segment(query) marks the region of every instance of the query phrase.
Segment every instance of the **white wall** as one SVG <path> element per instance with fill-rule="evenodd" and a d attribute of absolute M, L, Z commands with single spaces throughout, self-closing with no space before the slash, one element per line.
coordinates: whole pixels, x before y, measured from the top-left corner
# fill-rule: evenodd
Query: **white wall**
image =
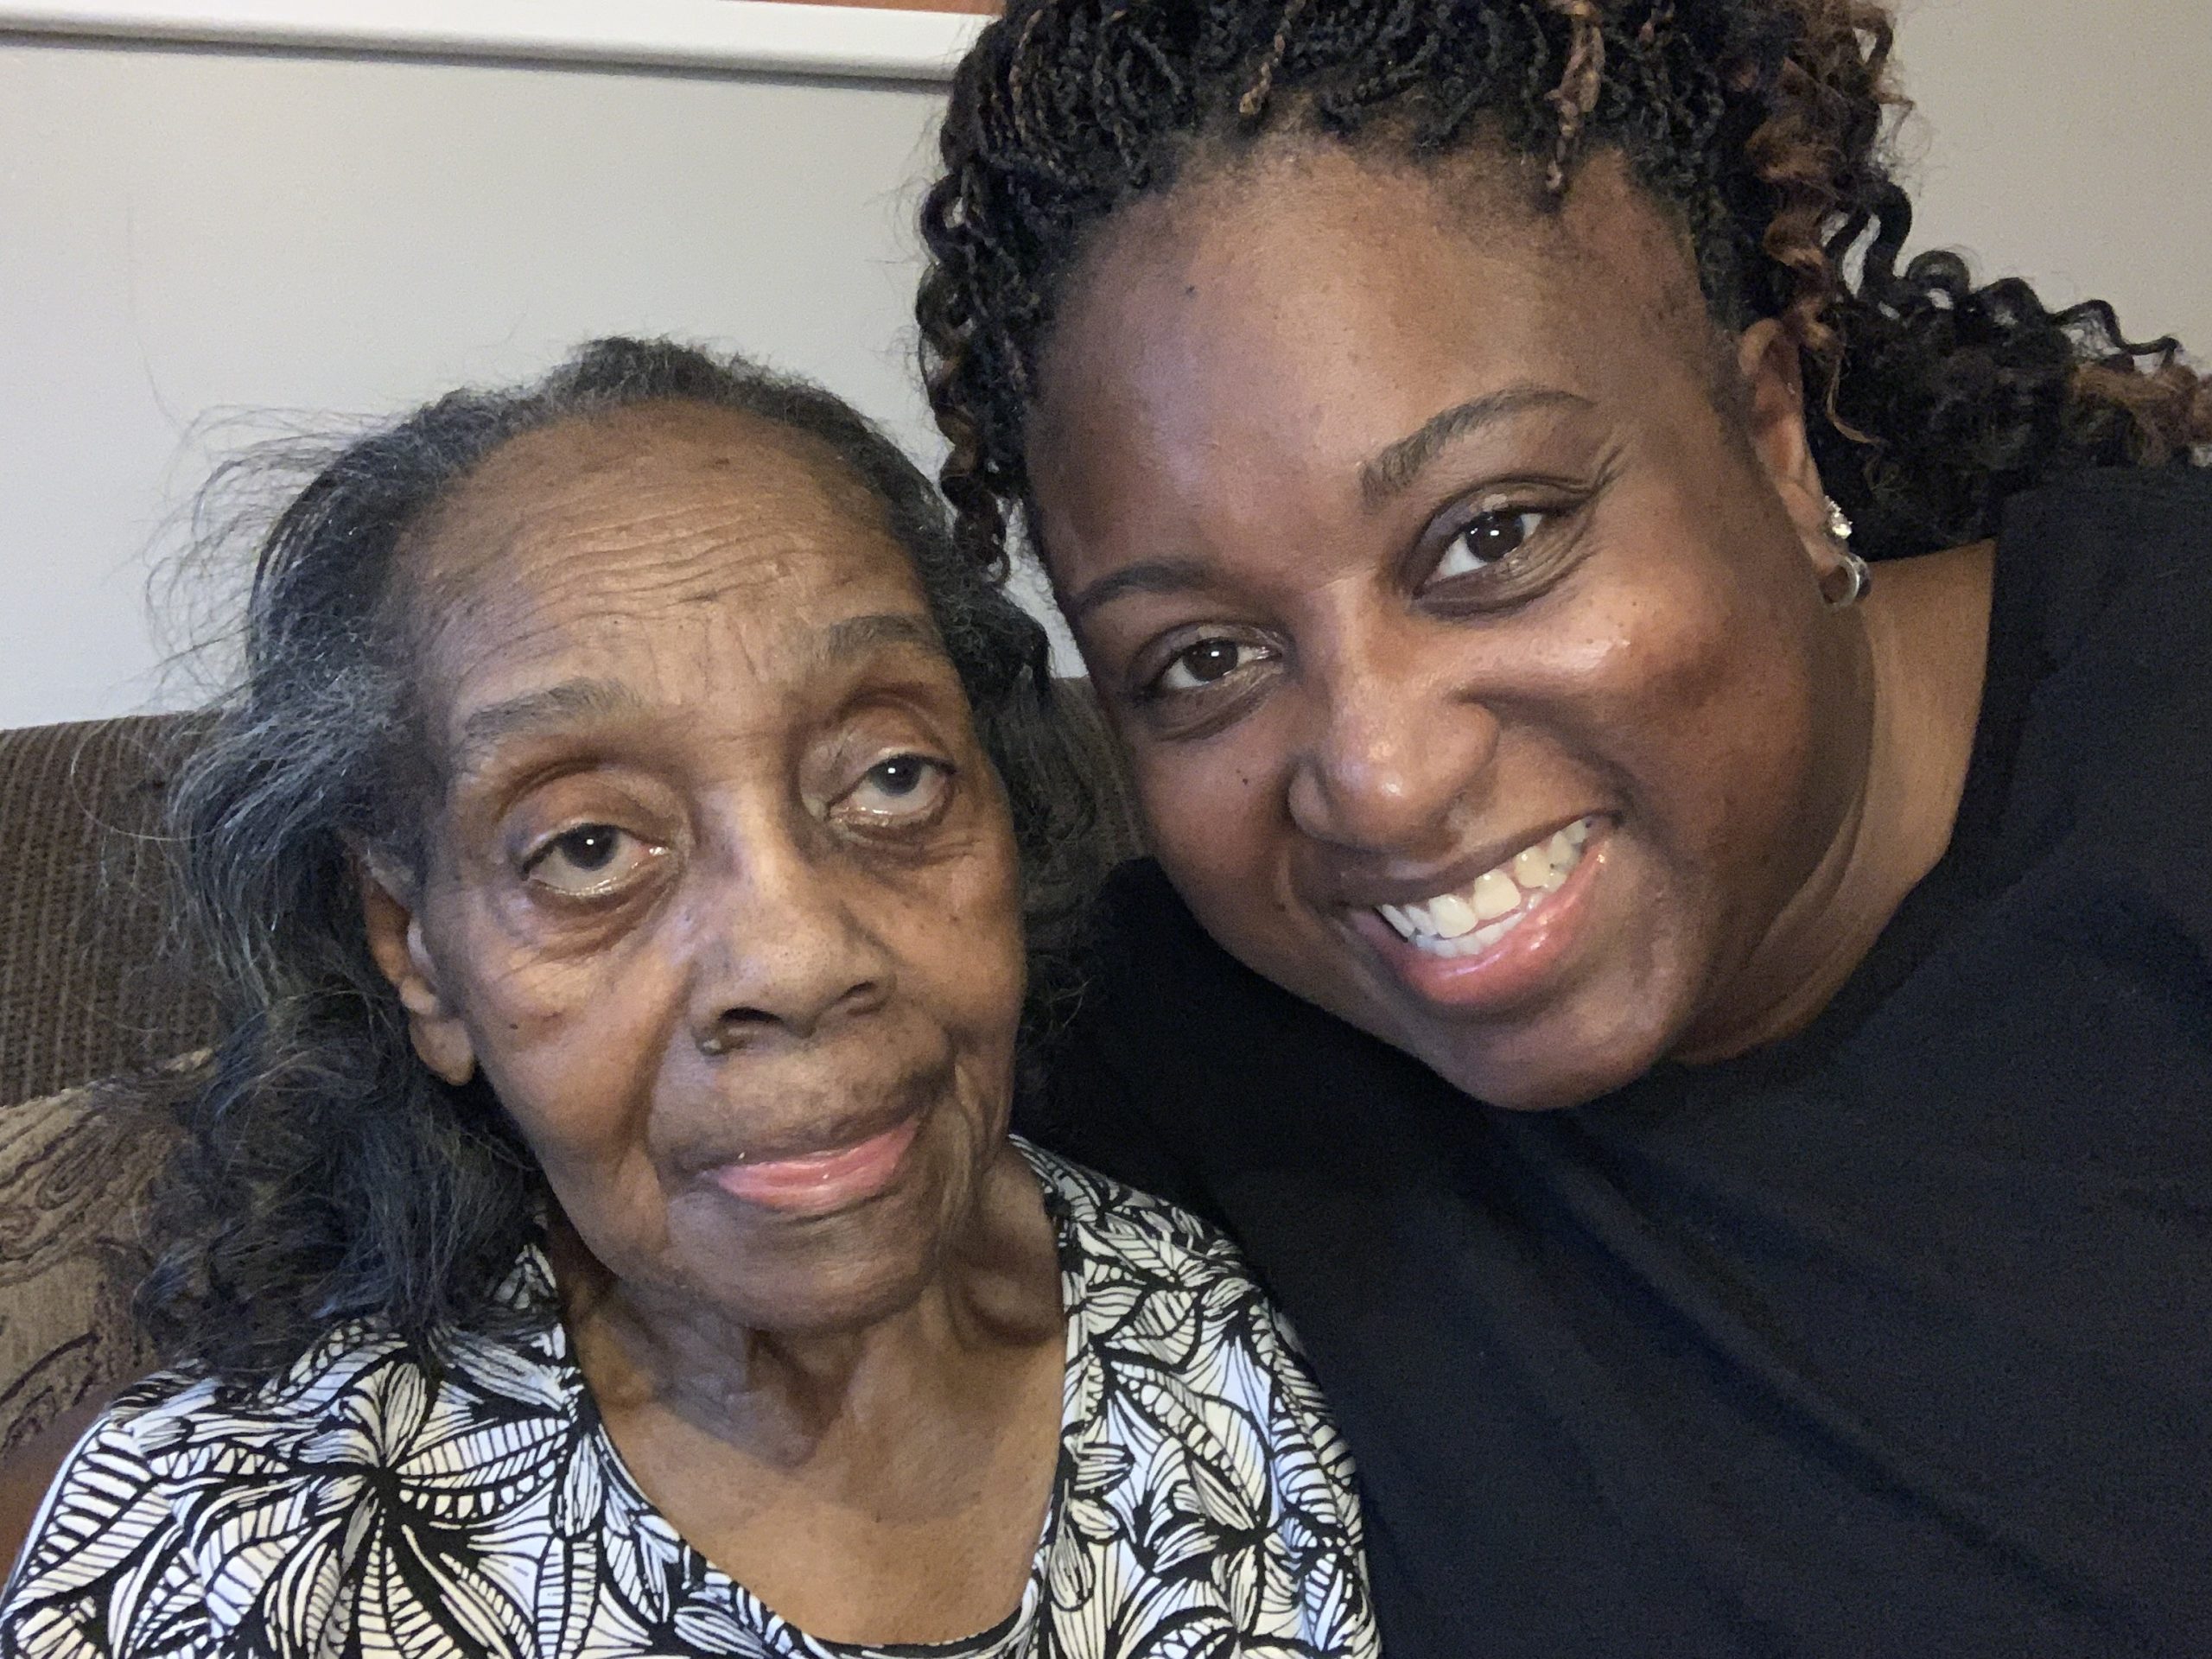
<path fill-rule="evenodd" d="M 190 693 L 159 679 L 143 603 L 149 556 L 175 545 L 175 518 L 232 430 L 206 426 L 211 410 L 389 411 L 460 380 L 527 375 L 582 336 L 628 328 L 721 339 L 817 376 L 921 446 L 927 424 L 910 378 L 911 186 L 925 170 L 937 88 L 0 41 L 0 726 L 114 713 Z M 2056 298 L 2104 294 L 2138 334 L 2171 330 L 2212 349 L 2212 0 L 1918 0 L 1903 30 L 1926 237 L 1972 248 L 1990 268 L 2048 278 Z"/>
<path fill-rule="evenodd" d="M 0 44 L 0 726 L 96 715 L 192 692 L 149 676 L 158 650 L 143 621 L 148 550 L 176 545 L 177 517 L 234 429 L 203 429 L 211 411 L 392 411 L 463 380 L 528 376 L 583 336 L 621 330 L 670 332 L 730 342 L 822 379 L 919 443 L 927 421 L 909 372 L 913 239 L 906 183 L 922 174 L 938 88 L 168 49 L 94 48 Z"/>
<path fill-rule="evenodd" d="M 1907 152 L 1916 156 L 1917 246 L 1931 243 L 1968 250 L 1984 274 L 2030 276 L 2054 305 L 2097 296 L 2111 301 L 2133 338 L 2175 334 L 2212 365 L 2212 0 L 1906 0 L 1897 48 L 1906 89 L 1919 107 L 1902 134 Z"/>

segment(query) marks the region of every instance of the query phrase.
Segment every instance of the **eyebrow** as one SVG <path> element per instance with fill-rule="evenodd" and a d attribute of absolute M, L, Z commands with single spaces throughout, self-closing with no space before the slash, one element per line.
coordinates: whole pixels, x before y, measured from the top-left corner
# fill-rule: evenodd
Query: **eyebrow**
<path fill-rule="evenodd" d="M 1559 389 L 1524 385 L 1506 387 L 1462 403 L 1433 416 L 1414 432 L 1389 445 L 1361 467 L 1362 494 L 1370 505 L 1379 505 L 1405 489 L 1449 443 L 1471 432 L 1532 410 L 1593 407 L 1586 397 Z"/>
<path fill-rule="evenodd" d="M 463 722 L 455 756 L 457 770 L 466 773 L 481 765 L 488 752 L 512 738 L 569 725 L 609 721 L 638 714 L 644 701 L 633 689 L 620 682 L 581 677 L 502 701 L 472 713 Z"/>
<path fill-rule="evenodd" d="M 1433 416 L 1412 434 L 1393 442 L 1361 466 L 1362 496 L 1371 507 L 1405 490 L 1449 443 L 1475 430 L 1535 410 L 1594 407 L 1587 398 L 1563 390 L 1531 385 L 1513 385 L 1463 402 Z M 1211 574 L 1205 562 L 1193 557 L 1171 557 L 1135 563 L 1109 574 L 1070 597 L 1062 607 L 1071 628 L 1103 605 L 1129 594 L 1162 594 L 1191 592 L 1206 586 Z"/>
<path fill-rule="evenodd" d="M 1197 558 L 1179 557 L 1146 561 L 1124 567 L 1098 579 L 1067 600 L 1063 609 L 1071 629 L 1076 627 L 1089 613 L 1127 594 L 1169 594 L 1190 591 L 1205 586 L 1208 578 L 1207 566 Z"/>
<path fill-rule="evenodd" d="M 919 650 L 939 658 L 950 656 L 934 622 L 924 613 L 908 612 L 868 613 L 843 620 L 830 626 L 815 637 L 810 652 L 817 665 L 834 665 L 887 648 L 902 646 Z"/>
<path fill-rule="evenodd" d="M 458 768 L 465 772 L 480 765 L 488 751 L 515 737 L 568 726 L 607 722 L 638 716 L 647 706 L 637 690 L 620 681 L 581 677 L 496 702 L 470 714 L 463 722 L 458 743 Z M 811 668 L 837 666 L 887 648 L 915 648 L 942 659 L 948 654 L 935 625 L 926 615 L 916 613 L 880 613 L 842 619 L 811 636 L 803 648 Z"/>

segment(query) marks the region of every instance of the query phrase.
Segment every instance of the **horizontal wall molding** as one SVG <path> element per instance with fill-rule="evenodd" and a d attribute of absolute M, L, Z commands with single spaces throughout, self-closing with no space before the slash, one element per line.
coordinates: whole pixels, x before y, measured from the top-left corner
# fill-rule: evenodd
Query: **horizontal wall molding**
<path fill-rule="evenodd" d="M 988 20 L 974 14 L 903 10 L 875 7 L 785 3 L 780 0 L 0 0 L 0 37 L 71 38 L 617 67 L 654 67 L 694 71 L 943 80 Z"/>

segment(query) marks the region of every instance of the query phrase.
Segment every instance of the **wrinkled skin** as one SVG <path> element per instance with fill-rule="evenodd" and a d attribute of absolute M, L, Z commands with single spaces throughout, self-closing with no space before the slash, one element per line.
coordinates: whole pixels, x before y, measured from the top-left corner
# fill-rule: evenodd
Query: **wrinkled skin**
<path fill-rule="evenodd" d="M 1841 561 L 1806 442 L 1796 349 L 1773 321 L 1726 339 L 1706 317 L 1686 240 L 1609 157 L 1592 162 L 1557 213 L 1541 213 L 1517 163 L 1483 150 L 1418 173 L 1319 141 L 1277 141 L 1125 208 L 1093 242 L 1058 312 L 1027 438 L 1038 526 L 1052 583 L 1132 763 L 1153 848 L 1202 925 L 1251 968 L 1419 1058 L 1472 1096 L 1532 1109 L 1586 1102 L 1660 1061 L 1739 1052 L 1802 1025 L 1834 990 L 1947 841 L 1970 744 L 1986 612 L 1986 548 L 1886 568 L 1866 604 L 1833 609 Z M 1375 908 L 1452 890 L 1579 820 L 1591 833 L 1576 878 L 1478 970 L 1439 966 L 1402 940 Z"/>
<path fill-rule="evenodd" d="M 423 1062 L 453 1083 L 482 1073 L 543 1170 L 559 1208 L 551 1243 L 573 1343 L 609 1428 L 650 1493 L 692 1541 L 792 1618 L 852 1640 L 959 1636 L 1003 1618 L 1025 1581 L 1058 1446 L 1060 1318 L 1052 1237 L 1033 1176 L 1005 1139 L 1023 970 L 1015 853 L 1005 803 L 910 563 L 868 493 L 802 439 L 728 411 L 671 406 L 560 426 L 514 440 L 466 480 L 406 550 L 432 738 L 444 779 L 419 872 L 371 861 L 364 891 L 373 950 L 402 995 Z M 746 1185 L 761 1167 L 912 1135 L 883 1177 L 849 1196 L 805 1187 L 768 1202 Z"/>

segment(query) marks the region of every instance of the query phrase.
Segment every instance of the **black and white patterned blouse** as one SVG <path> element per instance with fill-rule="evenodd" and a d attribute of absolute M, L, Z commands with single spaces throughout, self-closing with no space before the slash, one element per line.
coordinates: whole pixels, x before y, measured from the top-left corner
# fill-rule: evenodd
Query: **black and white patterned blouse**
<path fill-rule="evenodd" d="M 526 1338 L 461 1339 L 440 1378 L 393 1338 L 358 1324 L 336 1330 L 280 1380 L 247 1392 L 169 1376 L 134 1386 L 111 1408 L 66 1465 L 0 1610 L 0 1654 L 30 1656 L 395 1655 L 589 1659 L 638 1655 L 714 1655 L 741 1659 L 1167 1659 L 1167 1656 L 1372 1656 L 1376 1649 L 1349 1459 L 1281 1323 L 1229 1244 L 1173 1207 L 1028 1148 L 1058 1229 L 1068 1347 L 1061 1451 L 1046 1526 L 1020 1608 L 999 1626 L 962 1643 L 884 1649 L 810 1638 L 689 1548 L 637 1488 L 601 1424 L 564 1340 L 546 1260 L 534 1248 L 519 1262 L 501 1295 L 543 1318 Z"/>

